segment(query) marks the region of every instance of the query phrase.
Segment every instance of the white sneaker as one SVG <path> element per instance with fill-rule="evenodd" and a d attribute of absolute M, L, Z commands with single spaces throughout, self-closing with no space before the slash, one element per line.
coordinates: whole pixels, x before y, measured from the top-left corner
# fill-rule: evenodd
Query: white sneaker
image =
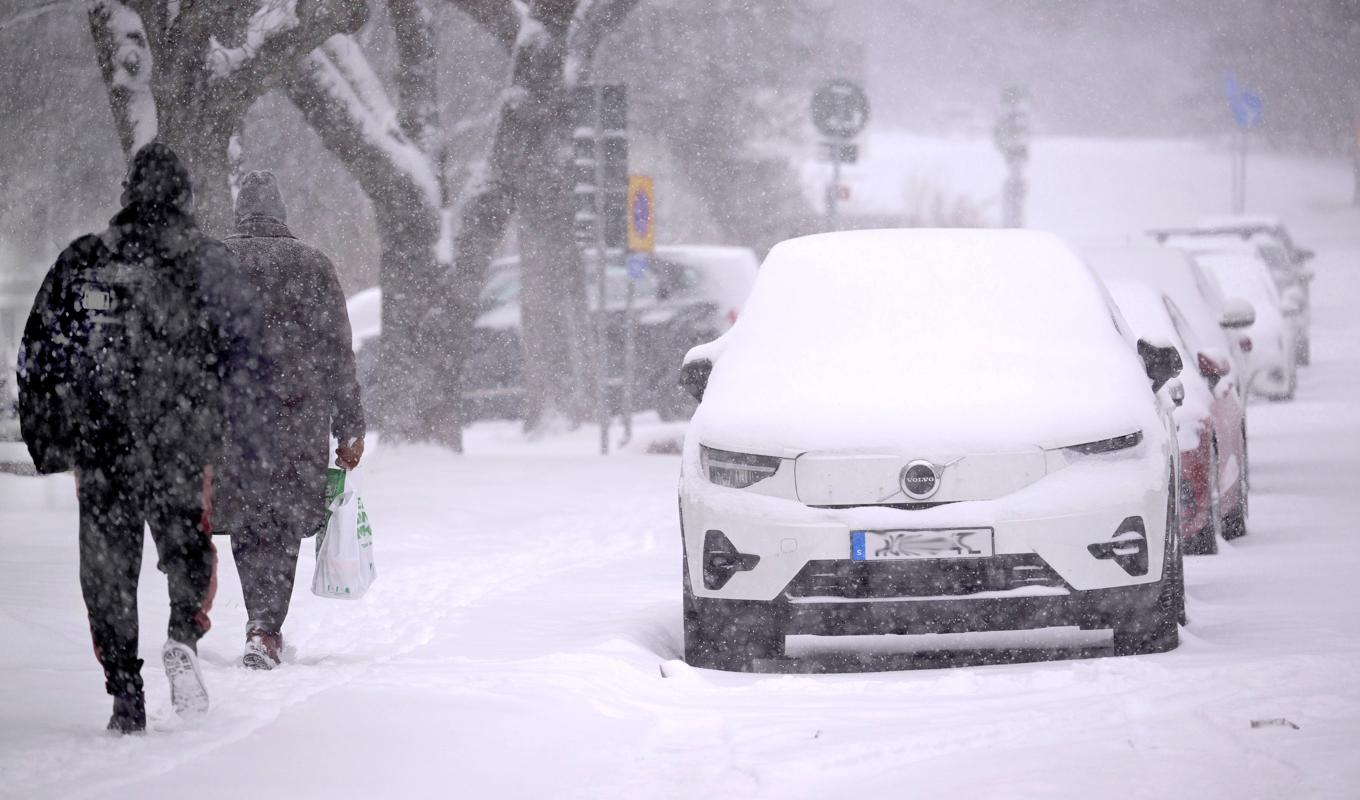
<path fill-rule="evenodd" d="M 162 659 L 170 685 L 173 709 L 182 716 L 197 716 L 205 714 L 209 708 L 209 700 L 207 690 L 202 677 L 195 652 L 185 644 L 169 639 L 163 647 Z"/>

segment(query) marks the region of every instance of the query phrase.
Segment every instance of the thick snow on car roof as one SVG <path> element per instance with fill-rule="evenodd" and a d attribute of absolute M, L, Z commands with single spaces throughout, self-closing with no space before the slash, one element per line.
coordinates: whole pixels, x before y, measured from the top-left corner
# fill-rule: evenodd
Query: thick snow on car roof
<path fill-rule="evenodd" d="M 1125 434 L 1157 423 L 1147 380 L 1129 342 L 1117 331 L 1102 286 L 1070 249 L 1051 234 L 1025 231 L 901 230 L 823 234 L 782 242 L 767 257 L 742 317 L 714 350 L 721 351 L 696 420 L 701 440 L 712 446 L 844 450 L 882 448 L 942 458 L 961 453 L 1075 444 Z"/>
<path fill-rule="evenodd" d="M 1202 345 L 1224 347 L 1227 341 L 1219 324 L 1223 299 L 1216 279 L 1207 273 L 1185 252 L 1177 248 L 1142 245 L 1135 246 L 1083 248 L 1082 254 L 1096 274 L 1108 283 L 1125 280 L 1139 281 L 1155 287 L 1169 296 L 1194 328 L 1194 332 Z"/>
<path fill-rule="evenodd" d="M 1262 312 L 1262 306 L 1278 309 L 1279 301 L 1278 291 L 1265 263 L 1253 255 L 1239 252 L 1209 252 L 1197 255 L 1196 260 L 1214 274 L 1229 294 L 1238 294 L 1256 306 L 1258 317 Z"/>

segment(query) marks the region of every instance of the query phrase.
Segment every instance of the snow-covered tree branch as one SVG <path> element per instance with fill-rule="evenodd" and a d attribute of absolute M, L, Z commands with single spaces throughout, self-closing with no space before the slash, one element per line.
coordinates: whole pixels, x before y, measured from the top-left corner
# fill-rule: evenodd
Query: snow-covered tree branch
<path fill-rule="evenodd" d="M 129 154 L 155 138 L 158 131 L 156 104 L 151 89 L 152 55 L 140 16 L 125 4 L 114 0 L 97 0 L 89 4 L 88 17 L 99 66 L 106 88 L 120 144 L 125 154 Z"/>
<path fill-rule="evenodd" d="M 260 0 L 226 5 L 165 0 L 92 0 L 89 6 L 90 26 L 121 144 L 126 154 L 152 138 L 159 138 L 178 152 L 194 175 L 200 221 L 210 230 L 223 231 L 229 222 L 231 205 L 229 145 L 252 103 L 275 83 L 280 73 L 335 34 L 357 31 L 367 17 L 365 0 Z"/>

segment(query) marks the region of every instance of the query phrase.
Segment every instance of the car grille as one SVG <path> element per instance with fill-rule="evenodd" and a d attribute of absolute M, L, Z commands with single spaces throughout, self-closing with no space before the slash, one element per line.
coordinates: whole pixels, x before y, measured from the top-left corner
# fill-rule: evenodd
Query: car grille
<path fill-rule="evenodd" d="M 1029 586 L 1066 587 L 1062 579 L 1036 554 L 1010 554 L 981 558 L 874 561 L 823 560 L 808 562 L 784 590 L 788 598 L 827 597 L 850 599 L 867 599 L 973 595 L 981 592 L 1010 590 Z"/>

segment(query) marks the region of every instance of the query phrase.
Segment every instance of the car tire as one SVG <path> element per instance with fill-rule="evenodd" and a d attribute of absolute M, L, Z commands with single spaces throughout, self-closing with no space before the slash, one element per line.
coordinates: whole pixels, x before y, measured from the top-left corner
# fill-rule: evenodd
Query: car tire
<path fill-rule="evenodd" d="M 1209 471 L 1210 491 L 1208 522 L 1193 536 L 1185 540 L 1183 547 L 1185 555 L 1212 555 L 1218 553 L 1218 539 L 1223 518 L 1221 507 L 1221 488 L 1219 484 L 1219 460 L 1217 442 L 1215 438 L 1211 443 Z"/>
<path fill-rule="evenodd" d="M 1176 648 L 1180 642 L 1178 624 L 1184 614 L 1184 595 L 1183 574 L 1178 566 L 1168 564 L 1162 580 L 1140 588 L 1137 599 L 1127 611 L 1124 619 L 1113 624 L 1113 647 L 1115 655 L 1138 655 L 1167 652 Z"/>
<path fill-rule="evenodd" d="M 757 661 L 782 658 L 784 654 L 784 636 L 777 611 L 771 603 L 744 601 L 723 601 L 695 597 L 692 591 L 687 561 L 683 568 L 684 601 L 683 605 L 684 661 L 691 666 L 729 671 L 754 672 Z"/>
<path fill-rule="evenodd" d="M 1247 523 L 1247 502 L 1246 497 L 1247 493 L 1244 487 L 1237 505 L 1235 509 L 1223 517 L 1222 534 L 1225 541 L 1235 540 L 1246 536 L 1248 532 Z"/>
<path fill-rule="evenodd" d="M 1179 524 L 1169 524 L 1167 529 L 1177 534 L 1169 537 L 1164 553 L 1161 579 L 1153 583 L 1137 587 L 1133 593 L 1134 599 L 1113 624 L 1113 649 L 1115 655 L 1137 655 L 1168 652 L 1179 645 L 1179 624 L 1185 621 L 1185 597 L 1183 563 L 1180 548 L 1173 546 L 1179 530 Z M 1169 523 L 1177 523 L 1174 498 L 1168 511 Z"/>
<path fill-rule="evenodd" d="M 1287 402 L 1295 401 L 1298 382 L 1297 365 L 1297 361 L 1290 365 L 1288 386 L 1286 391 L 1276 399 Z"/>

